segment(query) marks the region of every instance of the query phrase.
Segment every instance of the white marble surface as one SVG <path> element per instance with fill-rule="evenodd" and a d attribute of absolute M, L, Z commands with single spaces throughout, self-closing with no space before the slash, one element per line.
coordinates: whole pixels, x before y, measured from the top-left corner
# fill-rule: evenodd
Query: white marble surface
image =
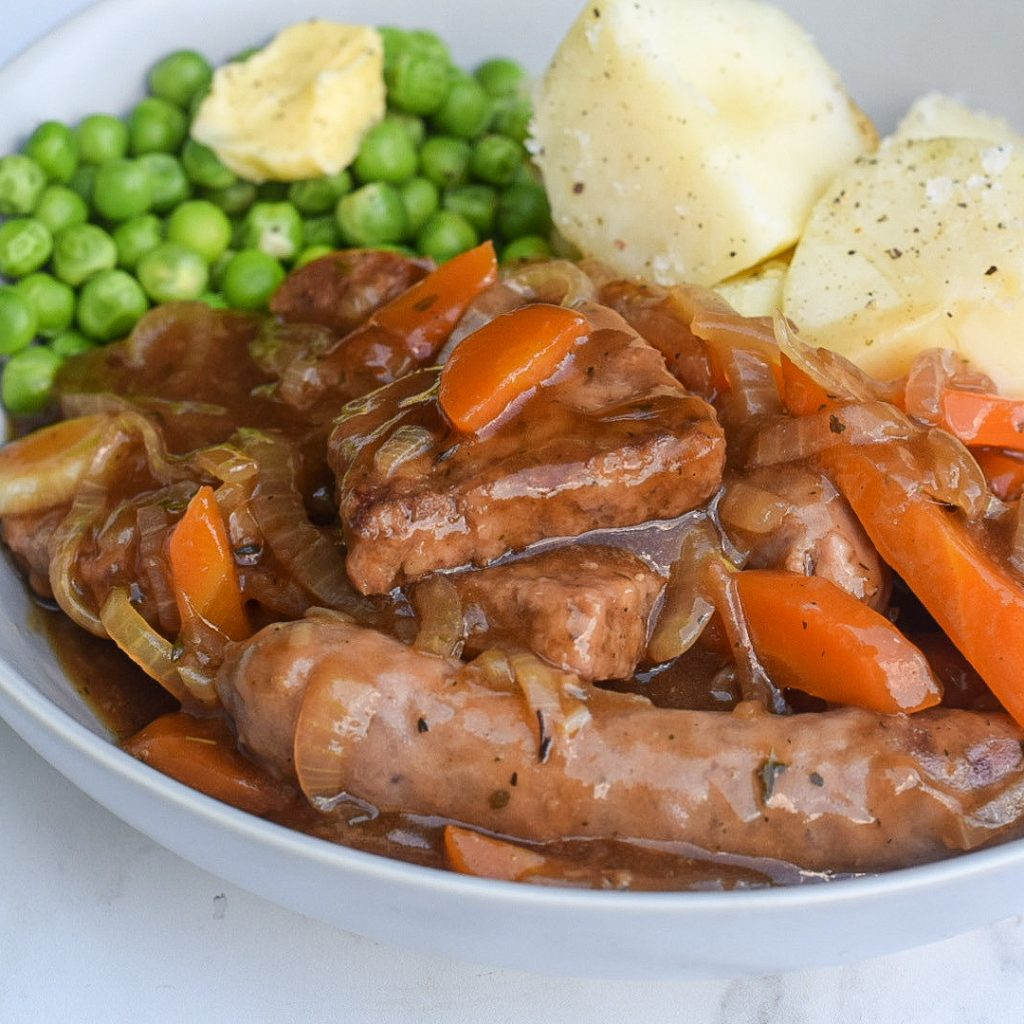
<path fill-rule="evenodd" d="M 0 1019 L 4 1024 L 146 1022 L 399 1022 L 613 1022 L 637 1019 L 647 1024 L 682 1020 L 690 1024 L 812 1024 L 816 1022 L 964 1024 L 1019 1021 L 1024 1000 L 1024 926 L 1018 917 L 931 947 L 851 967 L 743 981 L 653 984 L 542 978 L 479 968 L 384 947 L 300 917 L 228 885 L 159 848 L 83 796 L 0 723 Z M 1 63 L 86 2 L 82 0 L 5 0 L 0 45 Z"/>

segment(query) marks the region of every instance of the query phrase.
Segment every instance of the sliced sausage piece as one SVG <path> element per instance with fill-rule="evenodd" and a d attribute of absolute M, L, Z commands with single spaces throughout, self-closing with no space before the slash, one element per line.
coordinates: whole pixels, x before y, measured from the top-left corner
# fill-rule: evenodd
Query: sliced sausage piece
<path fill-rule="evenodd" d="M 577 348 L 560 376 L 528 398 L 519 410 L 485 436 L 460 435 L 445 423 L 432 388 L 439 371 L 423 371 L 375 393 L 339 418 L 329 442 L 329 460 L 339 482 L 339 505 L 348 551 L 348 570 L 354 584 L 364 593 L 381 593 L 433 571 L 471 564 L 482 565 L 544 538 L 575 536 L 594 529 L 634 525 L 656 518 L 674 518 L 707 500 L 719 485 L 725 454 L 724 434 L 709 404 L 687 393 L 667 371 L 662 357 L 611 311 L 599 309 L 591 313 L 594 330 Z"/>
<path fill-rule="evenodd" d="M 781 717 L 742 704 L 732 713 L 656 709 L 644 698 L 595 690 L 589 696 L 590 721 L 546 720 L 546 743 L 536 713 L 516 691 L 487 685 L 477 667 L 416 651 L 376 632 L 324 617 L 270 627 L 229 651 L 216 685 L 248 751 L 284 778 L 295 777 L 295 752 L 316 775 L 319 791 L 345 793 L 379 807 L 440 816 L 524 840 L 546 842 L 567 836 L 633 838 L 694 844 L 706 850 L 786 861 L 807 869 L 834 872 L 877 871 L 919 863 L 1021 834 L 1022 731 L 1003 714 L 944 710 L 889 717 L 854 709 Z"/>
<path fill-rule="evenodd" d="M 620 679 L 632 675 L 645 650 L 650 613 L 665 581 L 642 560 L 625 550 L 595 545 L 564 547 L 498 566 L 454 574 L 449 577 L 461 599 L 466 653 L 474 655 L 490 647 L 526 648 L 557 667 L 587 680 Z"/>

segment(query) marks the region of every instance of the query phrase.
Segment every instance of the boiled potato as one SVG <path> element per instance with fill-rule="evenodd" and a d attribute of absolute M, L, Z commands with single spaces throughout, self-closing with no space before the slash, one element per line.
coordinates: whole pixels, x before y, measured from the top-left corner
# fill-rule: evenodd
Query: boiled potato
<path fill-rule="evenodd" d="M 976 111 L 948 96 L 938 93 L 929 93 L 915 101 L 899 123 L 894 133 L 885 140 L 886 145 L 917 139 L 925 139 L 945 137 L 956 138 L 977 138 L 999 143 L 1006 142 L 1023 143 L 1024 139 L 1002 118 Z"/>
<path fill-rule="evenodd" d="M 724 298 L 741 315 L 750 317 L 769 316 L 782 309 L 784 280 L 788 269 L 788 260 L 775 258 L 716 285 L 714 290 Z"/>
<path fill-rule="evenodd" d="M 928 347 L 955 348 L 977 368 L 989 374 L 1005 393 L 1024 395 L 1024 188 L 1024 149 L 977 139 L 942 138 L 894 143 L 861 160 L 837 178 L 815 208 L 792 261 L 784 286 L 784 313 L 798 325 L 806 339 L 841 353 L 878 378 L 905 374 L 916 354 Z"/>
<path fill-rule="evenodd" d="M 806 223 L 810 208 L 837 172 L 876 143 L 875 130 L 847 96 L 837 78 L 806 34 L 781 11 L 755 0 L 597 0 L 586 6 L 560 47 L 535 96 L 534 150 L 548 189 L 557 228 L 584 253 L 603 260 L 619 273 L 663 283 L 716 284 L 792 246 Z"/>

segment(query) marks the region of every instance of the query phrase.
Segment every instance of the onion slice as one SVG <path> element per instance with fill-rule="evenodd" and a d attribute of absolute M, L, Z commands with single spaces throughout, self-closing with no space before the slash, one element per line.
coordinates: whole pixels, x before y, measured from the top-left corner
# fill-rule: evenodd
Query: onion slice
<path fill-rule="evenodd" d="M 428 578 L 416 585 L 413 595 L 413 603 L 420 620 L 420 627 L 413 646 L 419 650 L 450 657 L 459 657 L 463 645 L 464 631 L 462 603 L 457 589 L 448 577 L 439 574 Z"/>
<path fill-rule="evenodd" d="M 174 660 L 173 646 L 168 640 L 155 631 L 132 605 L 127 588 L 117 587 L 111 590 L 100 611 L 99 617 L 107 634 L 125 654 L 151 678 L 155 680 L 175 698 L 184 703 L 189 700 L 189 692 L 180 679 Z"/>

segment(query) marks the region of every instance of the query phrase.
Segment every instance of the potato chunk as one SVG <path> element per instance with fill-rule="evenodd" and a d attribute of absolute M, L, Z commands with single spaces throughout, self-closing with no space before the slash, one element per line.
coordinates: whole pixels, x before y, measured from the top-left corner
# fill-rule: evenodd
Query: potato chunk
<path fill-rule="evenodd" d="M 534 148 L 548 188 L 557 228 L 582 251 L 611 265 L 618 273 L 668 284 L 682 281 L 710 285 L 730 277 L 793 245 L 800 234 L 813 204 L 837 172 L 876 143 L 875 130 L 847 96 L 837 78 L 805 33 L 781 11 L 755 0 L 596 0 L 585 8 L 566 37 L 536 91 Z"/>
<path fill-rule="evenodd" d="M 793 258 L 784 288 L 784 310 L 811 342 L 838 351 L 869 372 L 883 378 L 905 374 L 917 352 L 929 347 L 955 348 L 977 368 L 990 375 L 1004 393 L 1024 395 L 1024 345 L 1019 344 L 1024 316 L 1024 148 L 977 139 L 942 138 L 891 143 L 841 174 L 818 203 Z"/>

